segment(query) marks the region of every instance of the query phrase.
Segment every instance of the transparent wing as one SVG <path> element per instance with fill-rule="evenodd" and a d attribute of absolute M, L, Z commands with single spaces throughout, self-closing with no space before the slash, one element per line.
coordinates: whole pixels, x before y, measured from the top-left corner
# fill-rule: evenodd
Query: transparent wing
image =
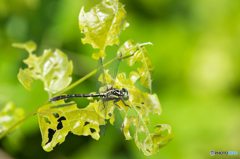
<path fill-rule="evenodd" d="M 101 125 L 99 126 L 102 136 L 105 136 L 106 129 L 107 119 L 107 104 L 108 104 L 107 100 L 103 100 L 105 99 L 101 100 L 100 104 L 99 105 L 99 109 L 101 112 L 99 113 L 103 114 L 98 116 L 101 117 L 102 115 L 105 120 L 105 124 L 103 125 Z"/>
<path fill-rule="evenodd" d="M 106 127 L 107 121 L 106 122 L 107 116 L 107 108 L 108 104 L 107 100 L 101 99 L 101 101 L 99 103 L 98 110 L 100 111 L 99 113 L 103 115 L 99 115 L 99 121 L 102 119 L 100 119 L 102 116 L 105 120 L 105 124 L 104 125 L 100 125 L 100 129 L 102 136 L 104 136 L 106 131 Z M 107 85 L 105 75 L 105 71 L 103 67 L 103 59 L 101 58 L 99 58 L 98 67 L 99 71 L 98 75 L 99 74 L 97 78 L 99 78 L 100 75 L 102 75 L 102 79 L 100 80 L 102 80 L 101 84 L 99 84 L 100 82 L 101 81 L 97 80 L 97 85 L 101 85 L 101 87 L 99 87 L 99 93 L 103 93 L 107 91 Z M 101 88 L 101 92 L 100 90 Z"/>
<path fill-rule="evenodd" d="M 123 120 L 120 113 L 119 109 L 116 107 L 114 109 L 114 114 L 115 120 L 113 124 L 114 124 L 114 126 L 119 133 L 122 134 L 124 133 L 122 132 L 124 127 L 123 122 Z"/>
<path fill-rule="evenodd" d="M 98 72 L 96 74 L 96 88 L 97 92 L 101 93 L 100 92 L 99 89 L 107 84 L 106 81 L 106 79 L 104 75 L 103 77 L 103 78 L 99 80 L 99 78 L 100 78 L 102 74 L 104 74 L 103 61 L 101 57 L 98 61 L 98 65 L 97 66 Z"/>
<path fill-rule="evenodd" d="M 122 58 L 122 54 L 120 54 L 119 56 L 118 54 L 118 59 L 113 62 L 110 66 L 109 70 L 109 74 L 112 78 L 114 80 L 110 83 L 108 84 L 113 86 L 114 85 L 118 70 L 119 66 L 120 63 Z"/>
<path fill-rule="evenodd" d="M 112 85 L 113 86 L 116 80 L 116 78 L 119 66 L 122 59 L 122 54 L 119 54 L 118 57 L 118 59 L 114 61 L 111 65 L 109 71 L 109 75 L 112 77 L 113 81 L 108 85 Z M 120 114 L 119 108 L 116 106 L 114 109 L 115 120 L 113 124 L 114 124 L 114 126 L 119 133 L 121 134 L 124 132 L 122 132 L 124 127 L 123 122 L 123 120 Z"/>

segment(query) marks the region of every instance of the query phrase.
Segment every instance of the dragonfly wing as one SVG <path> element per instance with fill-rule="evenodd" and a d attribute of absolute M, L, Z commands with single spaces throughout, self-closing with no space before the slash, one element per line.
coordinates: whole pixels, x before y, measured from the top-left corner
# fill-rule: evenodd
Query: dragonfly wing
<path fill-rule="evenodd" d="M 122 134 L 123 134 L 123 127 L 124 129 L 123 121 L 122 117 L 118 108 L 116 106 L 114 109 L 114 114 L 115 120 L 113 124 L 114 124 L 114 126 L 119 133 Z"/>
<path fill-rule="evenodd" d="M 109 74 L 112 78 L 114 80 L 110 82 L 112 83 L 107 83 L 110 85 L 114 85 L 118 70 L 118 68 L 122 58 L 122 54 L 120 54 L 119 56 L 118 54 L 118 59 L 113 62 L 110 66 L 109 70 Z"/>
<path fill-rule="evenodd" d="M 100 111 L 100 115 L 101 113 L 102 115 L 103 116 L 99 115 L 99 118 L 101 118 L 103 117 L 105 121 L 104 124 L 105 125 L 101 125 L 99 126 L 102 136 L 105 136 L 106 129 L 107 119 L 107 103 L 108 105 L 107 100 L 103 100 L 105 99 L 101 100 L 99 106 L 98 110 Z M 100 121 L 101 119 L 98 120 Z"/>

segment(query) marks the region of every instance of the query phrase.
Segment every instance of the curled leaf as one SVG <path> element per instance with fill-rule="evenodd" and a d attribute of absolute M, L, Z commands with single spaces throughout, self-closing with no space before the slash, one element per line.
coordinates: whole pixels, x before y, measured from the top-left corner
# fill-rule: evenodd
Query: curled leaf
<path fill-rule="evenodd" d="M 26 49 L 29 53 L 29 57 L 25 60 L 24 61 L 28 66 L 28 68 L 24 69 L 25 70 L 20 69 L 18 76 L 19 81 L 23 84 L 26 89 L 30 90 L 30 86 L 32 82 L 32 78 L 36 79 L 40 79 L 44 84 L 44 88 L 50 95 L 54 93 L 56 93 L 63 89 L 69 85 L 72 79 L 71 77 L 72 71 L 72 61 L 68 61 L 67 57 L 64 53 L 57 49 L 56 49 L 55 53 L 50 50 L 44 50 L 44 52 L 42 56 L 38 57 L 34 54 L 32 54 L 32 51 L 35 50 L 34 44 L 32 41 L 30 46 L 29 42 L 25 44 L 14 44 L 15 47 L 23 48 Z"/>
<path fill-rule="evenodd" d="M 92 44 L 93 48 L 100 49 L 100 53 L 94 53 L 92 57 L 95 59 L 99 59 L 99 57 L 104 57 L 106 56 L 105 52 L 105 48 L 106 46 L 110 46 L 115 44 L 118 45 L 119 43 L 119 37 L 118 37 L 122 30 L 123 30 L 129 25 L 126 21 L 126 11 L 124 10 L 124 6 L 116 0 L 103 0 L 101 3 L 92 8 L 90 12 L 85 13 L 84 11 L 84 7 L 82 7 L 82 8 L 79 15 L 79 25 L 81 32 L 85 34 L 85 38 L 82 39 L 83 44 L 87 43 Z"/>
<path fill-rule="evenodd" d="M 133 85 L 140 76 L 137 72 L 130 72 L 129 79 L 127 79 L 125 73 L 121 73 L 117 75 L 114 87 L 119 89 L 126 88 L 129 92 L 129 100 L 125 101 L 131 108 L 124 105 L 121 101 L 117 102 L 120 107 L 120 111 L 124 111 L 126 115 L 124 120 L 123 127 L 123 132 L 127 140 L 131 139 L 133 137 L 138 148 L 143 151 L 144 155 L 151 155 L 157 152 L 162 147 L 168 143 L 172 138 L 171 127 L 167 125 L 156 125 L 154 134 L 150 132 L 147 126 L 150 122 L 148 115 L 151 113 L 153 114 L 156 113 L 159 115 L 161 114 L 161 108 L 160 103 L 156 94 L 143 93 L 137 88 Z M 129 128 L 133 124 L 136 128 L 136 132 L 134 132 L 134 136 L 131 136 Z M 107 83 L 110 83 L 112 79 L 106 70 L 105 75 Z M 139 139 L 139 133 L 145 133 L 145 140 Z M 164 129 L 168 129 L 168 133 L 165 137 L 161 134 Z M 135 112 L 135 115 L 128 114 L 131 109 Z M 110 118 L 110 123 L 113 124 L 113 123 Z M 112 107 L 116 107 L 113 103 Z M 113 113 L 109 109 L 109 113 Z M 99 80 L 102 80 L 101 76 Z M 159 128 L 160 130 L 156 129 Z"/>
<path fill-rule="evenodd" d="M 3 133 L 9 128 L 14 125 L 14 124 L 22 119 L 23 119 L 24 115 L 24 110 L 21 108 L 15 108 L 14 104 L 12 103 L 14 102 L 10 102 L 8 103 L 7 103 L 5 107 L 1 110 L 0 115 L 0 136 Z M 13 128 L 15 129 L 19 127 L 18 125 L 17 127 Z"/>
<path fill-rule="evenodd" d="M 143 45 L 148 45 L 152 43 L 135 44 L 132 40 L 128 40 L 119 48 L 118 53 L 118 54 L 122 54 L 123 57 L 128 57 L 127 60 L 127 64 L 130 66 L 132 66 L 138 61 L 142 62 L 142 66 L 137 68 L 137 70 L 140 76 L 141 77 L 140 82 L 143 86 L 149 89 L 151 93 L 152 88 L 151 83 L 152 82 L 151 78 L 154 71 L 154 68 L 152 64 L 148 53 Z"/>

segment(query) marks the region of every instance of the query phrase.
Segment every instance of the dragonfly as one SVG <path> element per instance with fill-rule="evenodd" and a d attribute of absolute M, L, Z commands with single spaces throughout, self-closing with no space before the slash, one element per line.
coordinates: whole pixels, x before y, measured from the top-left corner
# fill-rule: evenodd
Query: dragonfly
<path fill-rule="evenodd" d="M 124 105 L 128 107 L 130 106 L 125 103 L 125 102 L 129 97 L 129 93 L 126 88 L 118 89 L 113 87 L 115 82 L 119 64 L 122 58 L 122 57 L 121 53 L 120 55 L 115 65 L 116 65 L 116 68 L 110 67 L 110 69 L 114 69 L 112 74 L 112 82 L 108 84 L 106 81 L 105 75 L 105 71 L 103 67 L 103 59 L 99 57 L 100 69 L 103 76 L 103 82 L 101 83 L 105 84 L 105 85 L 99 88 L 99 93 L 97 94 L 92 93 L 88 94 L 76 94 L 62 95 L 54 97 L 48 100 L 51 102 L 52 101 L 56 101 L 69 98 L 84 97 L 97 97 L 101 99 L 99 106 L 99 108 L 103 108 L 99 111 L 104 111 L 105 124 L 99 127 L 103 136 L 105 135 L 106 127 L 107 119 L 106 121 L 107 115 L 107 108 L 109 101 L 113 101 L 113 104 L 119 108 L 121 107 L 115 102 L 117 102 L 121 100 Z M 115 119 L 122 120 L 120 113 L 119 115 L 119 110 L 115 111 L 115 109 L 114 108 L 115 118 Z M 120 130 L 118 125 L 116 126 L 115 124 L 116 129 L 121 133 L 122 129 L 123 129 L 123 125 L 120 126 L 121 127 Z M 120 123 L 124 123 L 122 122 L 120 121 Z M 118 122 L 119 125 L 119 121 Z"/>

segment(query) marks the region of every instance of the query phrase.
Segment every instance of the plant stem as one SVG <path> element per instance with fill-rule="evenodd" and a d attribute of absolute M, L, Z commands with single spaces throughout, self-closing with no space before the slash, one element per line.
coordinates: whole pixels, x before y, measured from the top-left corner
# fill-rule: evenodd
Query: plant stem
<path fill-rule="evenodd" d="M 46 102 L 38 107 L 30 113 L 24 117 L 24 118 L 17 122 L 0 135 L 0 139 L 1 139 L 17 126 L 23 122 L 31 116 L 37 113 L 38 109 L 48 103 L 50 101 L 46 101 Z M 97 71 L 101 68 L 98 68 L 96 69 L 83 77 L 77 81 L 61 91 L 60 92 L 55 95 L 58 96 L 62 94 L 76 86 L 96 73 L 97 73 Z M 117 57 L 115 57 L 115 58 L 104 64 L 103 67 L 107 66 L 108 65 L 117 59 L 119 58 Z"/>

